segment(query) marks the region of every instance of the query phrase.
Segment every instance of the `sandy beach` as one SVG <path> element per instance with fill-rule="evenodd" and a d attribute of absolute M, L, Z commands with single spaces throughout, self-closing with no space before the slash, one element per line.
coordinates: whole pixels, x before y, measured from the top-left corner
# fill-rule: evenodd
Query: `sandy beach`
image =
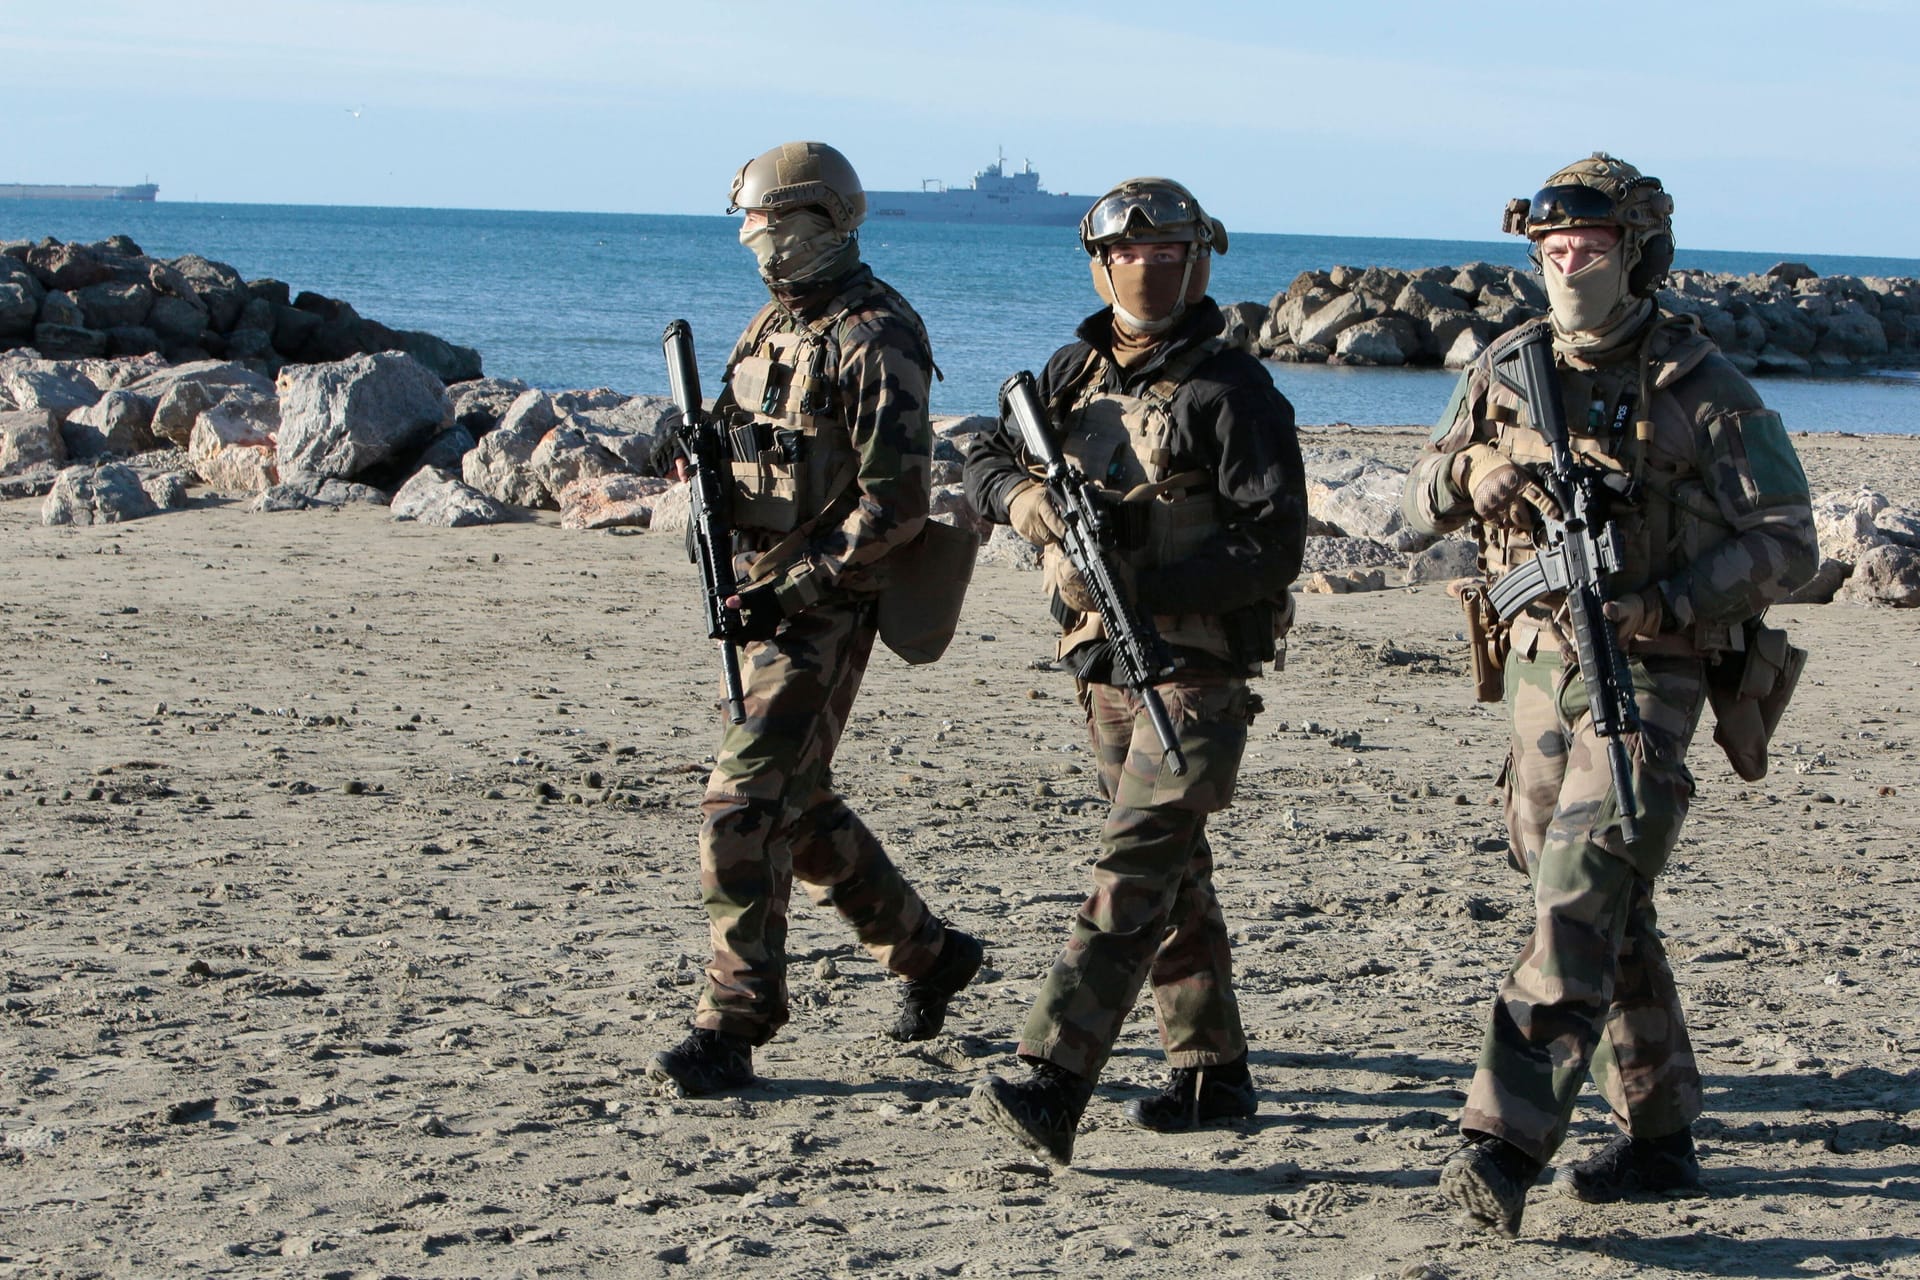
<path fill-rule="evenodd" d="M 1529 926 L 1530 895 L 1507 863 L 1493 779 L 1506 747 L 1503 709 L 1472 702 L 1457 608 L 1440 586 L 1302 599 L 1285 672 L 1267 678 L 1236 804 L 1213 829 L 1261 1111 L 1254 1125 L 1172 1138 L 1127 1128 L 1120 1106 L 1164 1079 L 1149 1007 L 1138 1008 L 1086 1117 L 1072 1168 L 1050 1171 L 971 1119 L 966 1094 L 986 1070 L 1006 1070 L 1025 1010 L 1082 894 L 1101 814 L 1069 680 L 1056 672 L 1036 575 L 983 565 L 948 659 L 925 669 L 877 656 L 838 761 L 838 783 L 939 910 L 989 941 L 989 967 L 931 1043 L 902 1047 L 880 1037 L 898 990 L 835 920 L 794 896 L 792 1025 L 755 1059 L 763 1081 L 741 1097 L 693 1101 L 657 1095 L 643 1067 L 683 1032 L 707 950 L 695 878 L 698 801 L 717 737 L 718 662 L 697 632 L 695 583 L 676 536 L 563 532 L 555 517 L 463 530 L 396 524 L 375 507 L 248 516 L 237 501 L 208 500 L 130 525 L 43 528 L 38 500 L 0 502 L 0 872 L 6 891 L 0 938 L 0 1276 L 783 1276 L 1794 1277 L 1920 1277 L 1920 629 L 1920 613 L 1837 604 L 1775 610 L 1813 657 L 1763 783 L 1741 783 L 1703 733 L 1690 759 L 1700 792 L 1658 902 L 1707 1082 L 1706 1195 L 1594 1208 L 1536 1190 L 1520 1242 L 1463 1233 L 1435 1190 L 1491 993 Z M 1815 492 L 1864 485 L 1920 506 L 1920 437 L 1797 436 Z M 1302 441 L 1410 460 L 1421 432 L 1319 428 Z M 1590 1091 L 1563 1159 L 1611 1133 Z"/>

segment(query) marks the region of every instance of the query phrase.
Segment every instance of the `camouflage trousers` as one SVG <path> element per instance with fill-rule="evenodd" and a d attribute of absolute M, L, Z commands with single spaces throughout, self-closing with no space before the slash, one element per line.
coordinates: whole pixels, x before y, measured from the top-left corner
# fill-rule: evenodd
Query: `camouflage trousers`
<path fill-rule="evenodd" d="M 893 864 L 878 841 L 832 787 L 831 763 L 877 635 L 871 603 L 817 607 L 789 619 L 773 638 L 742 650 L 746 720 L 725 729 L 702 804 L 700 848 L 702 897 L 709 917 L 712 954 L 693 1024 L 765 1043 L 789 1018 L 785 977 L 788 898 L 796 878 L 815 902 L 837 910 L 880 964 L 907 978 L 922 976 L 933 968 L 945 937 L 944 927 Z"/>
<path fill-rule="evenodd" d="M 1021 1058 L 1051 1062 L 1087 1080 L 1097 1079 L 1144 982 L 1151 981 L 1163 1049 L 1175 1067 L 1203 1067 L 1229 1062 L 1245 1054 L 1246 1044 L 1232 984 L 1229 939 L 1212 883 L 1213 857 L 1205 835 L 1206 816 L 1229 805 L 1257 702 L 1240 678 L 1194 676 L 1158 686 L 1189 767 L 1179 778 L 1167 770 L 1157 735 L 1140 699 L 1123 687 L 1090 683 L 1081 688 L 1102 794 L 1111 804 L 1093 871 L 1094 891 L 1082 905 L 1026 1023 L 1018 1048 Z"/>
<path fill-rule="evenodd" d="M 1703 663 L 1691 658 L 1652 658 L 1631 663 L 1635 696 L 1644 731 L 1630 747 L 1638 838 L 1629 845 L 1623 836 L 1604 744 L 1591 733 L 1584 682 L 1554 649 L 1531 661 L 1510 659 L 1505 679 L 1514 735 L 1506 782 L 1511 856 L 1533 881 L 1535 929 L 1499 990 L 1461 1122 L 1462 1130 L 1497 1135 L 1545 1164 L 1563 1140 L 1582 1083 L 1590 1072 L 1622 1130 L 1651 1139 L 1681 1130 L 1701 1113 L 1701 1084 L 1674 980 L 1656 929 L 1653 884 L 1675 844 L 1695 786 L 1683 760 L 1704 705 Z"/>

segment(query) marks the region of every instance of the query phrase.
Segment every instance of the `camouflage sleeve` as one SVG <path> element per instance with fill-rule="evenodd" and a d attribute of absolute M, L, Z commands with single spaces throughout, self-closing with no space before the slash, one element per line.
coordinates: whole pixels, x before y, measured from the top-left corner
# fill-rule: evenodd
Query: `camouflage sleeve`
<path fill-rule="evenodd" d="M 1446 406 L 1434 427 L 1428 443 L 1413 466 L 1402 493 L 1402 514 L 1412 528 L 1426 535 L 1437 536 L 1448 534 L 1466 524 L 1472 514 L 1471 502 L 1454 487 L 1451 477 L 1453 457 L 1474 438 L 1473 370 L 1463 371 Z"/>
<path fill-rule="evenodd" d="M 814 533 L 800 558 L 775 583 L 776 596 L 789 614 L 832 595 L 866 591 L 865 572 L 918 535 L 929 513 L 932 437 L 928 404 L 930 373 L 927 353 L 913 328 L 888 314 L 871 312 L 856 316 L 840 333 L 839 389 L 857 465 L 853 485 L 858 497 L 840 523 Z"/>
<path fill-rule="evenodd" d="M 1724 403 L 1707 405 L 1696 425 L 1696 448 L 1701 475 L 1733 535 L 1658 584 L 1669 614 L 1681 627 L 1728 624 L 1752 617 L 1808 580 L 1818 567 L 1818 550 L 1807 480 L 1778 413 L 1760 406 L 1756 395 L 1749 404 L 1730 408 Z"/>

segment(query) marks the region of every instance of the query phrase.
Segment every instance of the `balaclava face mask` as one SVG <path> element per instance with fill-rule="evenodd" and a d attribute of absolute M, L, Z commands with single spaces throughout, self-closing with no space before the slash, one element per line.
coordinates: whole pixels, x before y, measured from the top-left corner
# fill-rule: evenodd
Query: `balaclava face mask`
<path fill-rule="evenodd" d="M 1627 238 L 1623 237 L 1602 256 L 1569 275 L 1564 275 L 1544 252 L 1540 258 L 1557 347 L 1561 352 L 1591 360 L 1628 348 L 1652 309 L 1652 299 L 1633 296 L 1629 287 L 1630 263 Z"/>
<path fill-rule="evenodd" d="M 1124 328 L 1134 334 L 1154 338 L 1170 329 L 1189 305 L 1205 297 L 1210 275 L 1210 254 L 1190 245 L 1188 258 L 1180 263 L 1108 265 L 1103 254 L 1089 259 L 1093 284 L 1100 298 L 1114 309 L 1117 330 Z"/>
<path fill-rule="evenodd" d="M 839 231 L 825 212 L 808 206 L 779 213 L 763 226 L 742 225 L 738 240 L 755 255 L 762 280 L 773 288 L 790 289 L 837 275 L 857 253 L 857 243 L 850 233 Z"/>

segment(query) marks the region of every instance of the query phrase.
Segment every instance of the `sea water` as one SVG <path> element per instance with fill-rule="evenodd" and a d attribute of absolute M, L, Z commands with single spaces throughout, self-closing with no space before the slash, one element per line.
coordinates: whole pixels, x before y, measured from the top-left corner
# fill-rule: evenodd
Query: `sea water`
<path fill-rule="evenodd" d="M 732 341 L 766 296 L 732 218 L 370 207 L 0 201 L 0 240 L 93 240 L 124 232 L 158 258 L 194 253 L 230 264 L 248 278 L 269 277 L 350 302 L 361 314 L 396 328 L 421 329 L 481 351 L 487 372 L 552 390 L 605 386 L 629 393 L 665 394 L 667 384 L 659 336 L 670 318 L 690 321 L 710 396 Z M 945 378 L 933 391 L 933 409 L 942 413 L 990 413 L 1003 379 L 1022 368 L 1036 370 L 1098 303 L 1074 229 L 917 223 L 865 228 L 863 254 L 921 312 Z M 1302 270 L 1375 265 L 1408 269 L 1482 261 L 1525 267 L 1525 243 L 1246 234 L 1233 234 L 1229 252 L 1213 259 L 1211 293 L 1219 301 L 1268 301 Z M 1441 371 L 1273 365 L 1269 367 L 1303 423 L 1425 424 L 1446 402 L 1454 375 Z M 1796 429 L 1920 433 L 1920 378 L 1898 376 L 1759 380 L 1760 393 Z M 1823 274 L 1920 276 L 1917 259 L 1682 250 L 1679 266 L 1751 274 L 1791 256 Z"/>

